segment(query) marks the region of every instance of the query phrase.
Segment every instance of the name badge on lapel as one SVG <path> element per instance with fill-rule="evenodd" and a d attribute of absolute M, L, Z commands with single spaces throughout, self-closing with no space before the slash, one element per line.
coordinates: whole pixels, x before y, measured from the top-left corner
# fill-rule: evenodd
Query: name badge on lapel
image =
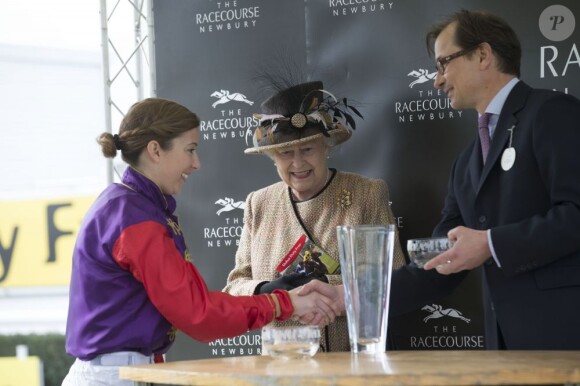
<path fill-rule="evenodd" d="M 501 158 L 501 166 L 504 171 L 509 171 L 513 166 L 515 162 L 516 157 L 516 153 L 515 149 L 512 145 L 513 135 L 513 131 L 516 125 L 514 125 L 509 129 L 510 133 L 510 138 L 508 147 L 504 151 Z"/>

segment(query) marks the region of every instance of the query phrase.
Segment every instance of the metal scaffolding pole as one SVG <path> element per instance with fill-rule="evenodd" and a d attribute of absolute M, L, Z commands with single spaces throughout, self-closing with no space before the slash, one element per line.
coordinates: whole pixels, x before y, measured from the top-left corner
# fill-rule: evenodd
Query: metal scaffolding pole
<path fill-rule="evenodd" d="M 113 134 L 130 106 L 136 102 L 150 96 L 155 96 L 154 28 L 153 19 L 152 0 L 100 0 L 101 24 L 102 58 L 104 92 L 105 122 L 106 131 Z M 112 183 L 115 177 L 115 166 L 113 160 L 108 160 L 107 182 Z M 108 5 L 112 5 L 110 13 Z"/>

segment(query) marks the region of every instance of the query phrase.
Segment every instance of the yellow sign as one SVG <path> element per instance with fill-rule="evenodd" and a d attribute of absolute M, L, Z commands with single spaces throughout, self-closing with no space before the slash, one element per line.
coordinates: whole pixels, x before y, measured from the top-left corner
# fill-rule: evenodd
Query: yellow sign
<path fill-rule="evenodd" d="M 35 356 L 28 356 L 28 357 L 21 359 L 14 357 L 0 357 L 0 372 L 1 376 L 0 383 L 1 386 L 39 386 L 44 384 L 42 364 L 41 360 Z"/>
<path fill-rule="evenodd" d="M 65 285 L 69 285 L 73 249 L 77 233 L 85 213 L 96 198 L 93 196 L 45 200 L 0 202 L 0 287 Z"/>

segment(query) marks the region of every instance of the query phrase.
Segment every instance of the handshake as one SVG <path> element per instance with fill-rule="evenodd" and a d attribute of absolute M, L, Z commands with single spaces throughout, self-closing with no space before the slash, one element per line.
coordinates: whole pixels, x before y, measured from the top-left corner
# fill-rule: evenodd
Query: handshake
<path fill-rule="evenodd" d="M 330 285 L 325 275 L 321 275 L 300 273 L 293 273 L 284 275 L 275 280 L 261 283 L 255 290 L 256 294 L 270 293 L 277 289 L 285 290 L 289 291 L 290 296 L 294 309 L 292 318 L 299 321 L 304 324 L 317 325 L 321 327 L 331 323 L 335 320 L 336 316 L 340 316 L 345 311 L 344 293 L 344 289 L 342 285 L 336 286 Z"/>
<path fill-rule="evenodd" d="M 319 280 L 312 280 L 306 284 L 289 292 L 294 308 L 293 319 L 305 324 L 317 325 L 321 327 L 333 322 L 337 316 L 343 315 L 345 308 L 344 288 L 342 284 L 334 286 Z"/>

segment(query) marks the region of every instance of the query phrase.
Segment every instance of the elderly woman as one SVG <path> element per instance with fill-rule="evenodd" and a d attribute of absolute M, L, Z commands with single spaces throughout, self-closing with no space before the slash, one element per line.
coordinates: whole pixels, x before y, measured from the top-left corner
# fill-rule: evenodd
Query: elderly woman
<path fill-rule="evenodd" d="M 346 99 L 338 101 L 324 89 L 322 82 L 317 81 L 296 85 L 279 91 L 262 103 L 262 113 L 255 116 L 261 121 L 254 134 L 254 146 L 245 150 L 246 154 L 266 154 L 273 160 L 282 181 L 249 194 L 246 201 L 244 226 L 234 268 L 230 273 L 224 291 L 237 295 L 246 295 L 268 293 L 277 289 L 291 289 L 316 279 L 336 285 L 342 283 L 338 258 L 336 226 L 344 224 L 394 224 L 394 217 L 390 209 L 387 184 L 382 180 L 367 178 L 356 174 L 338 171 L 328 167 L 327 162 L 331 148 L 349 139 L 355 124 L 350 111 L 360 116 L 357 110 L 348 105 Z M 285 271 L 286 261 L 304 243 L 305 237 L 328 256 L 321 261 L 323 268 L 308 272 L 307 264 Z M 321 349 L 325 351 L 346 351 L 350 350 L 346 319 L 343 315 L 322 331 Z M 398 267 L 406 263 L 396 235 L 393 267 Z"/>

